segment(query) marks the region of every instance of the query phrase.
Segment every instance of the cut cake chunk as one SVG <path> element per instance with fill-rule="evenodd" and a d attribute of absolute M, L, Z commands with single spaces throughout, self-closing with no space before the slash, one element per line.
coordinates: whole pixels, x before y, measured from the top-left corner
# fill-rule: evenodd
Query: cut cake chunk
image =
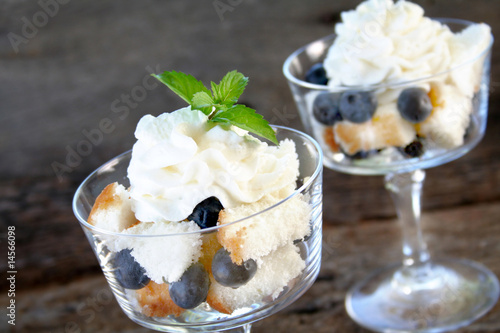
<path fill-rule="evenodd" d="M 398 110 L 395 102 L 379 106 L 371 120 L 360 124 L 347 121 L 337 122 L 334 126 L 335 141 L 340 144 L 343 151 L 349 155 L 353 155 L 361 151 L 365 152 L 390 147 L 405 147 L 415 139 L 416 133 L 414 126 L 409 122 L 403 119 Z"/>
<path fill-rule="evenodd" d="M 331 151 L 335 153 L 340 152 L 340 148 L 338 144 L 335 140 L 335 137 L 333 131 L 333 127 L 330 126 L 324 129 L 323 138 L 325 143 L 331 150 Z"/>
<path fill-rule="evenodd" d="M 271 195 L 267 195 L 257 202 L 250 204 L 244 204 L 237 207 L 224 209 L 219 214 L 219 224 L 222 225 L 259 213 L 245 221 L 226 226 L 218 230 L 218 240 L 230 253 L 232 261 L 237 264 L 250 259 L 258 260 L 259 258 L 267 255 L 278 248 L 295 240 L 302 239 L 310 233 L 310 228 L 309 224 L 311 211 L 310 205 L 303 199 L 303 195 L 298 194 L 276 207 L 263 212 L 263 210 L 279 202 L 280 198 Z"/>
<path fill-rule="evenodd" d="M 417 131 L 419 135 L 429 140 L 431 144 L 437 146 L 448 149 L 455 148 L 463 144 L 466 130 L 470 122 L 470 116 L 472 112 L 472 99 L 461 93 L 459 89 L 453 85 L 433 84 L 429 94 L 433 105 L 433 109 L 431 114 L 424 122 L 417 124 Z"/>
<path fill-rule="evenodd" d="M 223 246 L 218 242 L 216 231 L 211 233 L 205 234 L 202 237 L 202 251 L 200 256 L 199 261 L 205 268 L 209 275 L 213 274 L 212 273 L 212 262 L 213 258 L 216 253 Z"/>
<path fill-rule="evenodd" d="M 180 316 L 185 310 L 174 303 L 169 294 L 168 284 L 163 283 L 159 284 L 152 281 L 146 286 L 136 291 L 137 299 L 143 314 L 149 317 L 164 317 L 169 315 Z"/>
<path fill-rule="evenodd" d="M 113 242 L 108 242 L 108 247 L 113 251 L 117 252 L 126 248 L 132 249 L 131 254 L 134 258 L 146 271 L 146 275 L 153 281 L 160 284 L 166 281 L 170 283 L 179 280 L 186 269 L 193 263 L 197 262 L 201 254 L 202 239 L 200 233 L 196 233 L 201 229 L 195 222 L 190 221 L 188 222 L 160 222 L 148 223 L 142 222 L 133 227 L 126 229 L 121 233 L 125 236 L 116 237 Z M 136 235 L 139 237 L 127 237 L 127 235 Z"/>
<path fill-rule="evenodd" d="M 97 198 L 91 211 L 88 218 L 88 223 L 89 223 L 96 227 L 113 232 L 120 232 L 138 223 L 138 222 L 131 208 L 131 202 L 129 193 L 124 186 L 115 182 L 106 186 Z"/>
<path fill-rule="evenodd" d="M 294 244 L 286 244 L 270 254 L 262 258 L 261 262 L 254 277 L 246 284 L 237 288 L 226 287 L 219 284 L 211 276 L 211 284 L 207 298 L 207 301 L 211 307 L 220 312 L 228 314 L 232 313 L 236 309 L 247 307 L 258 302 L 269 296 L 275 300 L 291 280 L 298 276 L 305 267 L 305 262 L 299 253 L 299 249 Z"/>

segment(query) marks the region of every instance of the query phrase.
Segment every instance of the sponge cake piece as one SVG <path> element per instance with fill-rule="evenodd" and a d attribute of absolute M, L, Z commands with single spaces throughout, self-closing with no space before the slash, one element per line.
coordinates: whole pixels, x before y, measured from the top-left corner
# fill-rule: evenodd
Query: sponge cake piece
<path fill-rule="evenodd" d="M 136 291 L 137 299 L 138 302 L 141 307 L 143 314 L 149 317 L 164 317 L 169 315 L 180 316 L 185 310 L 174 303 L 169 295 L 168 284 L 158 284 L 152 281 L 148 285 L 141 289 Z"/>
<path fill-rule="evenodd" d="M 117 252 L 125 248 L 132 249 L 131 254 L 134 258 L 145 270 L 148 277 L 153 281 L 160 284 L 164 281 L 171 283 L 179 280 L 188 267 L 192 264 L 197 262 L 201 254 L 202 240 L 201 235 L 197 233 L 200 229 L 198 225 L 192 221 L 184 222 L 142 222 L 133 227 L 127 229 L 122 232 L 123 235 L 138 235 L 141 237 L 116 237 L 113 242 L 108 242 L 108 248 L 113 251 Z M 143 237 L 140 235 L 168 235 L 164 237 Z"/>
<path fill-rule="evenodd" d="M 258 213 L 257 215 L 246 220 L 219 229 L 217 237 L 219 242 L 230 253 L 232 261 L 237 264 L 242 264 L 242 262 L 251 259 L 258 261 L 260 257 L 266 256 L 283 245 L 291 243 L 295 240 L 302 239 L 310 233 L 309 225 L 311 209 L 309 205 L 303 198 L 303 194 L 298 194 L 278 206 L 262 212 L 265 209 L 279 202 L 280 198 L 272 195 L 267 195 L 257 202 L 250 204 L 244 204 L 237 207 L 224 209 L 219 214 L 219 224 L 223 225 Z"/>
<path fill-rule="evenodd" d="M 270 296 L 273 300 L 277 298 L 291 280 L 298 276 L 305 267 L 305 263 L 300 254 L 296 245 L 288 244 L 279 248 L 267 256 L 263 257 L 255 275 L 247 284 L 237 288 L 226 287 L 221 285 L 211 278 L 211 286 L 207 297 L 207 301 L 211 307 L 220 312 L 230 314 L 236 309 L 247 307 L 259 302 Z"/>
<path fill-rule="evenodd" d="M 335 141 L 339 144 L 343 151 L 350 155 L 353 155 L 361 151 L 367 152 L 374 150 L 390 147 L 405 147 L 415 139 L 416 133 L 414 126 L 410 123 L 402 118 L 397 108 L 396 102 L 379 106 L 371 120 L 363 123 L 354 123 L 347 121 L 338 122 L 334 126 Z"/>
<path fill-rule="evenodd" d="M 113 232 L 120 232 L 138 223 L 139 223 L 132 211 L 129 193 L 124 186 L 116 182 L 107 185 L 97 198 L 95 203 L 89 215 L 88 223 L 98 228 Z"/>
<path fill-rule="evenodd" d="M 424 137 L 433 144 L 440 147 L 448 149 L 456 148 L 464 143 L 464 136 L 467 128 L 470 122 L 470 116 L 472 112 L 472 100 L 467 96 L 462 94 L 458 88 L 452 85 L 433 84 L 430 94 L 433 107 L 431 115 L 423 122 L 418 124 L 417 129 L 420 136 Z"/>

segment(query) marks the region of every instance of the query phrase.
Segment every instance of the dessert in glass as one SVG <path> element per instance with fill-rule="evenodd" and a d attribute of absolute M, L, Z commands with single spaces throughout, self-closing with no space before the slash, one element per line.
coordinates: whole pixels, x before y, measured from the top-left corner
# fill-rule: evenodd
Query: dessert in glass
<path fill-rule="evenodd" d="M 432 19 L 425 17 L 422 7 L 406 1 L 367 0 L 354 9 L 341 14 L 342 21 L 336 25 L 334 34 L 310 43 L 291 54 L 285 62 L 283 68 L 305 128 L 320 144 L 324 152 L 324 165 L 336 171 L 357 175 L 384 175 L 386 188 L 392 196 L 402 227 L 403 262 L 376 271 L 350 289 L 346 298 L 346 307 L 350 316 L 362 326 L 376 331 L 405 332 L 409 331 L 436 332 L 450 330 L 466 325 L 483 315 L 496 303 L 500 291 L 497 277 L 482 264 L 462 259 L 444 259 L 431 257 L 422 235 L 420 224 L 420 199 L 426 168 L 434 167 L 461 157 L 478 144 L 485 132 L 487 116 L 491 48 L 493 41 L 489 26 L 456 19 Z"/>
<path fill-rule="evenodd" d="M 95 253 L 104 274 L 120 306 L 130 319 L 147 328 L 168 332 L 210 332 L 215 331 L 250 332 L 251 323 L 279 311 L 296 300 L 312 285 L 320 269 L 322 228 L 322 152 L 317 142 L 306 134 L 285 127 L 271 126 L 250 109 L 235 103 L 245 86 L 248 79 L 234 71 L 226 75 L 218 86 L 212 82 L 212 92 L 191 76 L 174 72 L 167 72 L 156 76 L 192 105 L 155 117 L 147 114 L 139 121 L 135 134 L 137 141 L 131 150 L 112 159 L 93 172 L 79 187 L 73 201 L 74 212 Z M 239 114 L 244 115 L 247 122 L 239 125 Z"/>

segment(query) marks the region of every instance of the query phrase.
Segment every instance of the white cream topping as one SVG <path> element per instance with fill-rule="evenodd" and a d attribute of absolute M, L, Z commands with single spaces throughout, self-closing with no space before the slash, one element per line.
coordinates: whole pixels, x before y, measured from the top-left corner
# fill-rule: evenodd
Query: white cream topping
<path fill-rule="evenodd" d="M 467 50 L 464 46 L 463 40 L 472 41 L 466 37 L 457 38 L 447 26 L 424 16 L 424 10 L 416 4 L 402 0 L 395 3 L 391 0 L 367 0 L 359 5 L 356 9 L 342 13 L 342 23 L 336 24 L 335 31 L 338 36 L 330 49 L 324 62 L 325 69 L 329 78 L 329 85 L 333 86 L 346 85 L 351 86 L 401 82 L 433 75 L 447 70 L 476 55 L 487 47 L 490 37 L 489 27 L 483 23 L 481 29 L 474 29 L 475 41 L 475 47 Z M 465 43 L 469 47 L 473 43 Z M 477 43 L 477 39 L 484 41 Z"/>
<path fill-rule="evenodd" d="M 143 222 L 178 221 L 186 219 L 198 203 L 211 196 L 217 197 L 226 208 L 257 201 L 265 195 L 284 188 L 297 179 L 298 163 L 294 142 L 287 140 L 282 141 L 279 146 L 270 146 L 241 131 L 227 130 L 220 126 L 207 123 L 208 117 L 199 111 L 186 107 L 170 113 L 164 113 L 157 117 L 146 115 L 139 121 L 135 133 L 137 140 L 133 148 L 132 157 L 128 170 L 128 177 L 131 184 L 130 193 L 133 203 L 132 207 L 138 220 Z"/>

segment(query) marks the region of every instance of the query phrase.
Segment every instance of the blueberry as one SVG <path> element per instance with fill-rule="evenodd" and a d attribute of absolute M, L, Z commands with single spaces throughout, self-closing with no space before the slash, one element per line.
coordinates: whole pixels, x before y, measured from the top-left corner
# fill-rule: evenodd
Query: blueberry
<path fill-rule="evenodd" d="M 413 158 L 422 156 L 424 153 L 424 149 L 423 145 L 420 141 L 416 140 L 417 141 L 414 141 L 405 147 L 404 148 L 403 150 L 404 154 L 408 156 Z"/>
<path fill-rule="evenodd" d="M 328 126 L 332 126 L 335 122 L 343 120 L 340 114 L 339 109 L 340 94 L 336 93 L 324 93 L 317 96 L 314 101 L 313 106 L 313 115 L 316 120 L 321 123 Z"/>
<path fill-rule="evenodd" d="M 427 93 L 424 89 L 416 87 L 408 88 L 402 91 L 398 98 L 397 105 L 399 111 L 402 117 L 408 121 L 414 123 L 418 123 L 424 121 L 431 113 L 433 107 L 430 99 Z"/>
<path fill-rule="evenodd" d="M 326 85 L 328 81 L 328 79 L 326 75 L 326 72 L 322 63 L 316 63 L 308 70 L 305 76 L 305 81 L 315 84 L 322 85 Z"/>
<path fill-rule="evenodd" d="M 212 273 L 215 280 L 223 286 L 235 288 L 242 286 L 252 279 L 256 272 L 257 266 L 254 260 L 250 259 L 246 261 L 241 265 L 238 265 L 232 262 L 229 252 L 222 247 L 214 256 L 212 263 Z"/>
<path fill-rule="evenodd" d="M 174 282 L 169 285 L 169 293 L 173 302 L 180 307 L 186 309 L 193 309 L 206 300 L 210 284 L 209 276 L 203 265 L 200 263 L 196 263 L 192 265 L 184 272 L 179 281 Z"/>
<path fill-rule="evenodd" d="M 354 123 L 362 123 L 367 121 L 371 119 L 377 107 L 377 100 L 375 96 L 372 92 L 366 91 L 346 91 L 341 95 L 339 107 L 339 111 L 343 118 Z"/>
<path fill-rule="evenodd" d="M 223 208 L 222 204 L 220 202 L 217 198 L 212 196 L 200 202 L 194 209 L 192 213 L 188 216 L 187 220 L 193 221 L 199 225 L 202 229 L 215 226 L 217 224 L 219 213 Z"/>
<path fill-rule="evenodd" d="M 117 253 L 111 261 L 111 265 L 115 268 L 114 274 L 119 283 L 125 288 L 130 289 L 140 289 L 144 287 L 149 283 L 150 279 L 146 274 L 145 269 L 132 257 L 130 249 L 124 249 Z"/>
<path fill-rule="evenodd" d="M 376 153 L 375 149 L 370 151 L 359 151 L 352 155 L 347 155 L 349 158 L 357 160 L 361 159 L 365 159 Z"/>
<path fill-rule="evenodd" d="M 365 159 L 370 157 L 380 152 L 381 151 L 377 149 L 373 149 L 368 151 L 364 151 L 362 150 L 357 152 L 353 154 L 349 154 L 343 150 L 341 148 L 341 152 L 347 157 L 351 159 L 356 160 Z"/>

